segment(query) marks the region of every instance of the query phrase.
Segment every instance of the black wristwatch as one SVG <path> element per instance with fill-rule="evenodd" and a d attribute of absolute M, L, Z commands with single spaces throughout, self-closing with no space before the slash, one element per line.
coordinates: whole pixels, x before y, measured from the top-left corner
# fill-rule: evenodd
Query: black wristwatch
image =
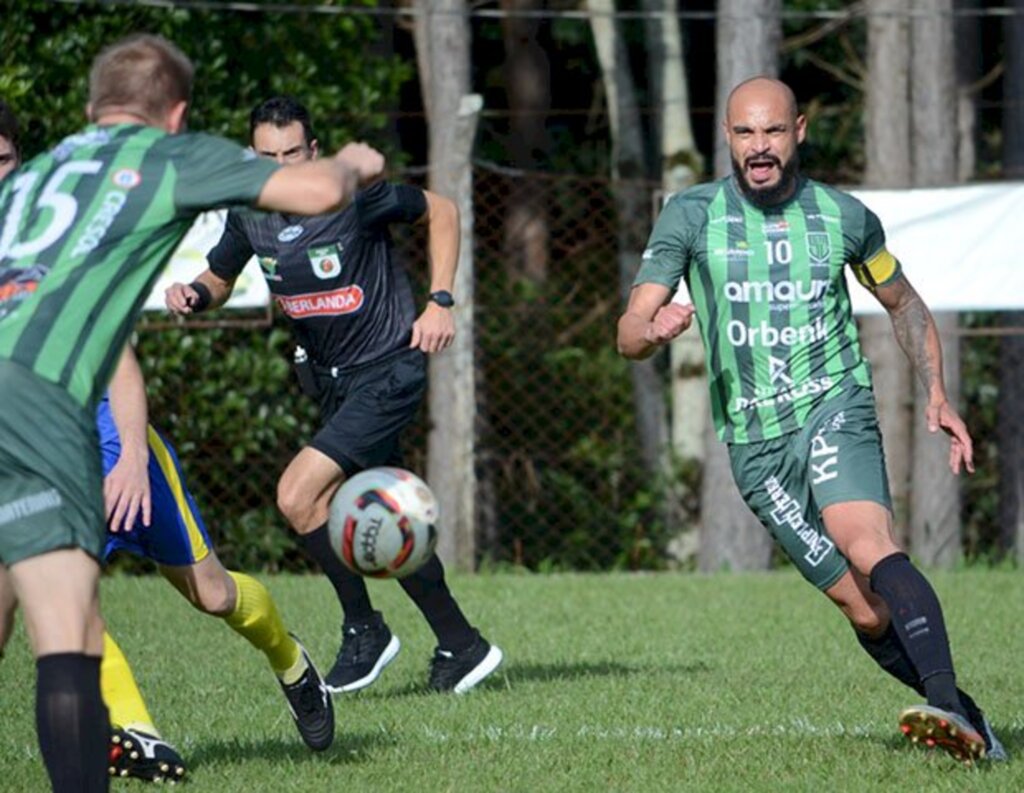
<path fill-rule="evenodd" d="M 445 290 L 438 290 L 440 291 L 431 292 L 429 296 L 429 300 L 444 308 L 452 308 L 455 304 L 454 298 L 450 292 Z"/>

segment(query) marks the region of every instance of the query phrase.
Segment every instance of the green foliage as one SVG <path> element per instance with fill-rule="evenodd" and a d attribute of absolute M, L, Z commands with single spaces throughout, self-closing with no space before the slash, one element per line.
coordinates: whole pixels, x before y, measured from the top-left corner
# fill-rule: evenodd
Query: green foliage
<path fill-rule="evenodd" d="M 137 348 L 147 380 L 151 421 L 168 436 L 178 452 L 187 481 L 222 560 L 234 569 L 308 570 L 308 562 L 298 550 L 275 505 L 276 482 L 287 464 L 313 433 L 318 423 L 317 407 L 300 393 L 289 363 L 292 346 L 289 330 L 279 323 L 271 328 L 192 330 L 185 328 L 140 331 Z M 120 566 L 133 570 L 145 567 L 136 561 L 122 558 Z"/>
<path fill-rule="evenodd" d="M 299 14 L 247 13 L 207 10 L 175 10 L 143 5 L 65 4 L 31 0 L 5 6 L 3 27 L 0 31 L 0 94 L 15 108 L 29 132 L 25 139 L 26 155 L 32 156 L 83 125 L 88 90 L 87 71 L 90 60 L 103 46 L 132 31 L 159 33 L 177 43 L 196 64 L 197 75 L 190 126 L 243 141 L 248 139 L 248 111 L 258 102 L 276 93 L 292 93 L 308 105 L 318 126 L 321 143 L 331 149 L 352 138 L 378 138 L 385 121 L 382 111 L 394 100 L 402 83 L 412 76 L 411 66 L 391 57 L 383 57 L 370 51 L 377 34 L 371 17 L 319 13 Z M 316 3 L 327 6 L 344 6 L 337 2 Z"/>
<path fill-rule="evenodd" d="M 427 663 L 436 641 L 418 612 L 394 582 L 371 583 L 371 595 L 404 645 L 398 657 L 367 692 L 336 697 L 337 739 L 325 753 L 311 753 L 302 746 L 265 659 L 219 620 L 196 614 L 168 584 L 155 578 L 108 577 L 101 585 L 106 624 L 130 660 L 160 732 L 182 750 L 192 769 L 187 789 L 200 793 L 368 791 L 650 792 L 738 793 L 904 791 L 1021 791 L 1024 787 L 1022 712 L 1024 693 L 1016 682 L 1020 655 L 1017 627 L 1024 582 L 1018 572 L 967 571 L 930 576 L 944 604 L 960 682 L 985 710 L 1011 754 L 1011 762 L 969 772 L 942 753 L 911 746 L 897 731 L 897 713 L 920 698 L 878 669 L 860 648 L 843 617 L 795 573 L 750 575 L 604 574 L 455 576 L 450 583 L 473 622 L 505 652 L 505 663 L 482 686 L 463 698 L 425 693 Z M 35 737 L 33 697 L 34 666 L 20 627 L 2 663 L 5 685 L 0 702 L 0 762 L 5 792 L 47 790 Z M 338 612 L 330 586 L 318 576 L 263 576 L 287 625 L 303 640 L 321 668 L 328 666 L 340 642 Z M 146 791 L 144 783 L 113 780 L 114 792 Z"/>

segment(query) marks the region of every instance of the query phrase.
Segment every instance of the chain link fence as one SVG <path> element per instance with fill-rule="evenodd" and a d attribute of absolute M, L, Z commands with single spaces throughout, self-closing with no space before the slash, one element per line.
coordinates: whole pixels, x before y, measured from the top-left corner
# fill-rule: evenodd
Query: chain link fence
<path fill-rule="evenodd" d="M 477 412 L 478 556 L 481 565 L 519 564 L 532 569 L 650 569 L 693 564 L 692 551 L 680 552 L 678 538 L 694 530 L 699 512 L 699 466 L 663 459 L 653 466 L 639 441 L 632 366 L 615 352 L 615 325 L 624 304 L 616 204 L 609 180 L 579 175 L 527 174 L 480 165 L 475 170 L 475 223 Z M 318 425 L 314 406 L 300 394 L 290 370 L 290 337 L 284 320 L 257 317 L 214 328 L 179 327 L 153 314 L 140 327 L 138 346 L 148 381 L 152 419 L 176 444 L 192 490 L 226 562 L 243 567 L 301 569 L 304 563 L 274 505 L 277 477 Z M 978 472 L 963 485 L 964 550 L 972 557 L 996 556 L 1012 544 L 1005 526 L 1009 495 L 1000 492 L 1000 450 L 1020 433 L 996 431 L 1000 414 L 1008 416 L 1005 362 L 1020 354 L 1020 316 L 963 316 L 966 333 L 961 340 L 964 413 L 978 441 Z M 395 248 L 425 292 L 424 239 L 417 233 L 400 233 Z M 406 434 L 407 467 L 425 475 L 425 447 L 429 418 L 425 413 Z M 668 355 L 653 360 L 667 395 Z M 631 219 L 644 239 L 651 223 L 651 211 Z M 632 184 L 654 200 L 655 184 Z"/>

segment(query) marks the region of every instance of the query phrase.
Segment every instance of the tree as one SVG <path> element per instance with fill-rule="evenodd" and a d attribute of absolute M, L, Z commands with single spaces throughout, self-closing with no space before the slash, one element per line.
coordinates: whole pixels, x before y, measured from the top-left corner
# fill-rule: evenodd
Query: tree
<path fill-rule="evenodd" d="M 909 24 L 903 0 L 866 0 L 868 41 L 866 106 L 865 115 L 865 185 L 874 188 L 905 188 L 911 185 L 910 117 L 906 109 L 910 101 Z M 865 316 L 860 322 L 861 340 L 864 353 L 871 365 L 894 511 L 894 532 L 903 545 L 908 539 L 912 428 L 914 419 L 912 371 L 908 360 L 894 338 L 890 320 L 886 314 Z"/>
<path fill-rule="evenodd" d="M 950 186 L 957 181 L 957 89 L 953 29 L 953 0 L 913 0 L 911 24 L 911 146 L 914 186 Z M 948 469 L 948 439 L 942 432 L 930 433 L 923 419 L 928 396 L 917 382 L 913 438 L 910 523 L 911 548 L 925 565 L 951 565 L 960 557 L 962 549 L 961 502 L 959 484 Z M 959 320 L 955 312 L 936 313 L 935 320 L 943 346 L 945 383 L 950 404 L 958 407 L 960 392 Z"/>
<path fill-rule="evenodd" d="M 543 8 L 543 0 L 501 0 L 501 8 L 511 14 L 501 19 L 506 57 L 503 72 L 510 116 L 509 153 L 513 165 L 528 172 L 516 183 L 509 198 L 505 223 L 504 261 L 512 281 L 525 280 L 539 285 L 546 281 L 549 261 L 549 235 L 546 205 L 537 181 L 531 174 L 546 158 L 550 143 L 546 128 L 546 115 L 551 103 L 550 69 L 546 52 L 538 41 L 538 19 L 516 13 Z"/>
<path fill-rule="evenodd" d="M 626 45 L 615 21 L 613 0 L 587 0 L 587 9 L 591 12 L 590 24 L 600 65 L 607 103 L 612 149 L 611 168 L 617 218 L 617 249 L 620 292 L 624 301 L 628 297 L 634 275 L 645 244 L 650 208 L 648 187 L 644 180 L 645 170 L 644 134 Z M 644 466 L 651 476 L 660 477 L 667 471 L 666 456 L 668 449 L 668 420 L 663 391 L 664 382 L 651 358 L 631 364 L 634 402 Z"/>
<path fill-rule="evenodd" d="M 431 357 L 428 401 L 431 423 L 428 439 L 428 479 L 438 496 L 444 529 L 440 534 L 438 553 L 446 563 L 470 570 L 475 562 L 477 525 L 475 459 L 476 390 L 474 356 L 474 272 L 472 254 L 472 230 L 473 226 L 471 153 L 482 99 L 470 92 L 469 67 L 469 31 L 464 0 L 417 0 L 415 35 L 423 98 L 429 125 L 429 188 L 453 199 L 459 207 L 461 218 L 461 243 L 455 290 L 459 302 L 455 310 L 456 336 L 451 349 Z"/>
<path fill-rule="evenodd" d="M 706 460 L 702 480 L 699 566 L 701 570 L 711 571 L 726 568 L 734 570 L 766 569 L 771 563 L 772 539 L 745 505 L 733 481 L 726 449 L 715 436 L 708 423 Z M 731 162 L 722 127 L 728 94 L 734 86 L 743 80 L 756 75 L 776 76 L 778 69 L 778 55 L 781 38 L 781 0 L 718 0 L 716 120 L 715 172 L 720 176 L 731 172 Z"/>
<path fill-rule="evenodd" d="M 1024 409 L 1024 336 L 1009 335 L 1001 338 L 999 344 L 999 391 L 997 413 L 999 464 L 999 506 L 1000 544 L 1003 550 L 1015 549 L 1017 562 L 1024 562 Z M 1003 133 L 1003 168 L 1007 177 L 1024 178 L 1024 0 L 1013 0 L 1015 14 L 1006 20 L 1006 48 L 1005 95 Z M 1005 324 L 1018 328 L 1024 327 L 1024 312 L 1012 312 L 1005 317 Z"/>

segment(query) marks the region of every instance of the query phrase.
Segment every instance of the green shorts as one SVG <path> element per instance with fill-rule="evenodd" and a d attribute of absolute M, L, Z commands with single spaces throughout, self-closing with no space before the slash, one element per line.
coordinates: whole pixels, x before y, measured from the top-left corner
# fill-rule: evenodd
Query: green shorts
<path fill-rule="evenodd" d="M 62 548 L 81 548 L 99 560 L 105 539 L 105 516 L 102 492 L 102 470 L 95 416 L 73 400 L 67 392 L 16 363 L 0 360 L 0 391 L 3 395 L 3 404 L 0 408 L 0 562 L 8 566 L 28 558 Z"/>
<path fill-rule="evenodd" d="M 830 504 L 859 500 L 874 501 L 892 510 L 881 437 L 871 388 L 853 387 L 815 408 L 801 430 L 775 439 L 748 444 L 734 444 L 729 447 L 730 460 L 736 483 L 746 503 L 777 541 L 805 578 L 821 590 L 830 588 L 848 570 L 848 562 L 828 535 L 820 511 Z"/>

